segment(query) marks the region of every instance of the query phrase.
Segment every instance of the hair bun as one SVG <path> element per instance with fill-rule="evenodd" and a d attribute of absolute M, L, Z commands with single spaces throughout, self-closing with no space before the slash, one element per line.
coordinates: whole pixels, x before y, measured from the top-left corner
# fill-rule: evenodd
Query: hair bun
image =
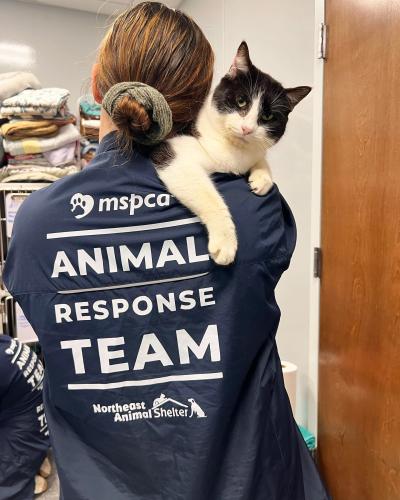
<path fill-rule="evenodd" d="M 173 123 L 171 110 L 163 95 L 154 88 L 141 82 L 122 82 L 112 86 L 105 94 L 103 100 L 103 107 L 110 116 L 118 128 L 123 138 L 127 140 L 132 140 L 139 143 L 150 145 L 159 143 L 171 132 Z"/>
<path fill-rule="evenodd" d="M 124 96 L 117 101 L 113 113 L 113 121 L 120 131 L 129 135 L 145 134 L 150 128 L 151 124 L 151 120 L 145 108 L 135 100 L 128 96 Z"/>

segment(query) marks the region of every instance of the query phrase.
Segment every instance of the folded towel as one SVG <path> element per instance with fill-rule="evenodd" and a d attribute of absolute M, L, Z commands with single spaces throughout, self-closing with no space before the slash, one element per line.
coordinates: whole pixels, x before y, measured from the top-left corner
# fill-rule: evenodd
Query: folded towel
<path fill-rule="evenodd" d="M 0 103 L 6 99 L 20 93 L 21 92 L 26 89 L 39 89 L 41 86 L 39 81 L 32 73 L 26 72 L 10 72 L 0 74 Z"/>
<path fill-rule="evenodd" d="M 50 120 L 59 121 L 57 120 L 64 121 L 65 117 L 70 115 L 67 105 L 65 105 L 59 109 L 56 115 L 55 115 L 53 110 L 34 113 L 30 112 L 31 113 L 20 112 L 17 114 L 10 114 L 6 116 L 10 120 L 25 120 L 29 121 L 34 120 Z M 66 123 L 76 123 L 70 120 L 69 119 Z"/>
<path fill-rule="evenodd" d="M 42 120 L 29 121 L 19 120 L 17 121 L 12 121 L 0 127 L 1 134 L 7 139 L 14 140 L 23 139 L 29 137 L 39 137 L 46 136 L 46 137 L 54 135 L 58 132 L 58 126 L 50 121 Z"/>
<path fill-rule="evenodd" d="M 14 96 L 4 100 L 0 109 L 0 113 L 4 116 L 17 115 L 41 115 L 47 117 L 62 115 L 64 111 L 67 100 L 70 94 L 68 90 L 60 88 L 45 88 L 36 90 L 31 89 L 25 90 Z"/>
<path fill-rule="evenodd" d="M 75 124 L 76 122 L 76 117 L 68 111 L 68 108 L 65 108 L 65 112 L 63 116 L 54 116 L 56 117 L 50 119 L 49 121 L 59 126 L 65 125 L 70 123 Z"/>
<path fill-rule="evenodd" d="M 71 123 L 60 128 L 58 134 L 52 137 L 36 138 L 30 138 L 12 141 L 4 138 L 4 150 L 14 156 L 23 154 L 36 153 L 43 153 L 63 146 L 79 139 L 80 135 L 76 127 Z"/>
<path fill-rule="evenodd" d="M 81 119 L 81 125 L 84 127 L 96 128 L 99 129 L 100 127 L 100 120 L 90 119 Z"/>
<path fill-rule="evenodd" d="M 86 115 L 89 117 L 100 117 L 101 109 L 101 105 L 97 103 L 92 99 L 90 99 L 82 98 L 80 104 L 80 109 L 84 115 Z"/>
<path fill-rule="evenodd" d="M 307 429 L 301 426 L 298 426 L 302 435 L 303 438 L 306 443 L 307 446 L 310 451 L 315 450 L 315 448 L 316 442 L 314 434 L 312 433 Z"/>
<path fill-rule="evenodd" d="M 75 141 L 61 147 L 43 153 L 46 160 L 53 166 L 59 166 L 69 164 L 75 160 L 76 142 Z"/>
<path fill-rule="evenodd" d="M 0 126 L 5 123 L 9 122 L 11 119 L 13 122 L 22 121 L 46 121 L 56 125 L 60 127 L 69 123 L 76 124 L 76 117 L 71 113 L 69 111 L 67 106 L 64 106 L 63 111 L 63 116 L 59 115 L 48 117 L 46 118 L 40 115 L 36 115 L 26 114 L 26 116 L 23 114 L 15 116 L 10 116 L 2 120 L 0 114 Z"/>
<path fill-rule="evenodd" d="M 9 164 L 13 161 L 17 162 L 29 161 L 39 159 L 44 159 L 44 154 L 42 153 L 38 153 L 34 154 L 24 154 L 13 156 L 9 154 L 7 156 Z"/>
<path fill-rule="evenodd" d="M 64 146 L 61 148 L 40 154 L 31 155 L 27 157 L 22 155 L 12 156 L 8 156 L 7 163 L 8 167 L 22 168 L 35 166 L 38 167 L 64 167 L 76 163 L 76 156 L 75 154 L 76 142 L 74 142 L 69 145 Z M 44 156 L 50 154 L 49 159 Z"/>
<path fill-rule="evenodd" d="M 8 166 L 14 166 L 23 167 L 27 165 L 30 166 L 34 165 L 37 166 L 42 166 L 49 167 L 53 166 L 48 161 L 42 154 L 36 154 L 26 158 L 24 156 L 20 155 L 14 157 L 10 156 L 8 158 Z"/>
<path fill-rule="evenodd" d="M 74 174 L 80 170 L 79 166 L 74 165 L 63 168 L 57 168 L 55 167 L 47 169 L 46 168 L 40 169 L 33 169 L 28 171 L 24 170 L 13 170 L 6 167 L 0 169 L 0 181 L 3 182 L 26 181 L 47 181 L 52 182 L 67 175 Z"/>

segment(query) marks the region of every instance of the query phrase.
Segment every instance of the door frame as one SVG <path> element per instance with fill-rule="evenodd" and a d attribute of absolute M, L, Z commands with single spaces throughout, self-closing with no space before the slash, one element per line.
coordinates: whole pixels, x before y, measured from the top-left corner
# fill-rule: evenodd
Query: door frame
<path fill-rule="evenodd" d="M 318 422 L 318 374 L 319 352 L 320 322 L 320 279 L 313 276 L 314 262 L 314 248 L 321 248 L 321 208 L 322 174 L 323 130 L 323 100 L 324 78 L 324 59 L 319 58 L 321 24 L 325 22 L 325 0 L 315 0 L 315 28 L 314 45 L 315 49 L 314 64 L 313 105 L 313 132 L 311 190 L 311 228 L 310 249 L 311 271 L 309 288 L 310 292 L 309 301 L 309 335 L 308 358 L 308 374 L 309 378 L 307 402 L 307 427 L 317 438 Z"/>

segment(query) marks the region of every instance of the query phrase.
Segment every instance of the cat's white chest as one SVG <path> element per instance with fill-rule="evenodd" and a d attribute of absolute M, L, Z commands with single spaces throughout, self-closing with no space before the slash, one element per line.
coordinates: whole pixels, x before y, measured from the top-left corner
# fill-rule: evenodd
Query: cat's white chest
<path fill-rule="evenodd" d="M 247 173 L 264 155 L 258 149 L 245 146 L 244 147 L 236 146 L 225 141 L 209 141 L 204 145 L 210 158 L 209 166 L 208 164 L 206 169 L 210 172 L 232 173 L 240 175 Z"/>

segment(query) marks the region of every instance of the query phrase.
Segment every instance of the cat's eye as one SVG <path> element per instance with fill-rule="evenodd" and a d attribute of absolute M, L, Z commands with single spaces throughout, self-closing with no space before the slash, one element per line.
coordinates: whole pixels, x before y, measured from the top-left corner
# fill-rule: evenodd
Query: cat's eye
<path fill-rule="evenodd" d="M 245 107 L 247 105 L 247 101 L 244 97 L 240 96 L 238 97 L 237 97 L 236 101 L 237 105 L 241 108 Z"/>
<path fill-rule="evenodd" d="M 261 115 L 261 119 L 264 121 L 271 121 L 274 117 L 273 113 L 267 114 L 265 113 Z"/>

